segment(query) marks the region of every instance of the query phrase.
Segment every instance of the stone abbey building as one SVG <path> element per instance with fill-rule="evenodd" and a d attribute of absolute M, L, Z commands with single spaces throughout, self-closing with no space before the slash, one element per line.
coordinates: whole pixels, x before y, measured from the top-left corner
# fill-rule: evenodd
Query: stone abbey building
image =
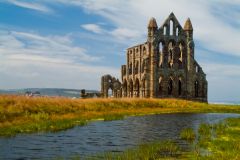
<path fill-rule="evenodd" d="M 110 75 L 104 75 L 101 79 L 101 92 L 103 97 L 109 97 L 109 89 L 112 90 L 112 97 L 122 97 L 161 98 L 179 98 L 207 102 L 207 97 L 208 83 L 206 79 L 206 75 L 195 59 L 193 32 L 193 28 L 190 20 L 188 17 L 183 29 L 173 13 L 172 12 L 162 25 L 163 26 L 158 27 L 156 20 L 151 18 L 148 25 L 148 32 L 147 41 L 141 44 L 128 48 L 126 52 L 126 65 L 121 65 L 121 81 Z"/>

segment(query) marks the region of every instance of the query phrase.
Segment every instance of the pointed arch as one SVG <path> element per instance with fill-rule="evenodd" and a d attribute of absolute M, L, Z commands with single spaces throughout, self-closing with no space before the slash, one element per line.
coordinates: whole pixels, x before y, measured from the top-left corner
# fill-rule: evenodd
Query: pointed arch
<path fill-rule="evenodd" d="M 164 45 L 162 41 L 160 41 L 159 46 L 159 53 L 162 53 L 163 51 L 163 45 Z"/>
<path fill-rule="evenodd" d="M 164 57 L 163 52 L 165 43 L 164 45 L 164 41 L 160 41 L 159 46 L 159 64 L 160 68 L 163 68 L 163 63 Z"/>
<path fill-rule="evenodd" d="M 167 27 L 165 25 L 163 28 L 163 35 L 166 35 L 167 33 Z"/>
<path fill-rule="evenodd" d="M 175 44 L 175 41 L 174 40 L 170 40 L 168 44 L 168 62 L 169 68 L 172 68 L 173 66 L 173 61 L 174 57 L 173 52 Z"/>
<path fill-rule="evenodd" d="M 129 72 L 128 72 L 130 76 L 132 73 L 132 62 L 130 62 L 129 67 Z"/>
<path fill-rule="evenodd" d="M 163 94 L 163 77 L 161 75 L 159 79 L 158 91 L 158 95 L 161 97 Z"/>
<path fill-rule="evenodd" d="M 113 92 L 114 94 L 112 87 L 108 87 L 107 93 L 107 97 L 113 97 L 114 96 Z"/>
<path fill-rule="evenodd" d="M 144 45 L 143 50 L 143 55 L 146 55 L 146 47 Z"/>
<path fill-rule="evenodd" d="M 134 73 L 137 74 L 138 74 L 139 68 L 139 62 L 137 60 L 135 63 Z"/>
<path fill-rule="evenodd" d="M 173 35 L 174 33 L 174 24 L 173 20 L 170 20 L 169 24 L 170 22 L 170 35 Z"/>

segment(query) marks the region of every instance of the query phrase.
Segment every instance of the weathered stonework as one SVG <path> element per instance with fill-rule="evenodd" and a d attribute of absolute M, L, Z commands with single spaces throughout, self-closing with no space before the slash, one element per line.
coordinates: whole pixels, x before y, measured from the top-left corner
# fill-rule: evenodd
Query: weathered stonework
<path fill-rule="evenodd" d="M 154 98 L 179 98 L 207 102 L 207 97 L 208 83 L 206 79 L 206 75 L 203 71 L 201 67 L 194 58 L 194 54 L 193 27 L 189 18 L 185 23 L 184 28 L 181 26 L 173 13 L 172 12 L 159 29 L 155 19 L 151 18 L 148 25 L 148 35 L 147 40 L 145 43 L 131 47 L 127 49 L 127 63 L 121 67 L 121 75 L 122 83 L 115 78 L 108 75 L 103 76 L 101 80 L 101 92 L 104 97 L 108 97 L 108 90 L 111 89 L 113 97 L 131 97 Z"/>

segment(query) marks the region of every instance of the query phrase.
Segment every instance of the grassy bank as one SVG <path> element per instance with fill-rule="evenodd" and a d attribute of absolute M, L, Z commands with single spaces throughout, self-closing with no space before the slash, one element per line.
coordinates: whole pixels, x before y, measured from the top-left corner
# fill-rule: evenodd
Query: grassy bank
<path fill-rule="evenodd" d="M 190 154 L 190 157 L 201 160 L 217 160 L 215 159 L 221 160 L 240 159 L 240 127 L 240 118 L 228 118 L 223 122 L 213 125 L 208 124 L 204 124 L 200 125 L 198 132 L 199 135 L 197 141 L 194 148 L 196 149 Z"/>
<path fill-rule="evenodd" d="M 240 106 L 226 105 L 217 105 L 173 99 L 139 99 L 79 99 L 57 98 L 53 98 L 39 97 L 31 98 L 20 96 L 1 95 L 0 98 L 0 136 L 12 136 L 21 133 L 27 133 L 43 131 L 57 131 L 73 127 L 77 125 L 85 125 L 90 120 L 102 119 L 103 120 L 112 120 L 121 119 L 129 115 L 144 115 L 149 114 L 172 113 L 211 113 L 215 112 L 222 113 L 240 113 Z"/>

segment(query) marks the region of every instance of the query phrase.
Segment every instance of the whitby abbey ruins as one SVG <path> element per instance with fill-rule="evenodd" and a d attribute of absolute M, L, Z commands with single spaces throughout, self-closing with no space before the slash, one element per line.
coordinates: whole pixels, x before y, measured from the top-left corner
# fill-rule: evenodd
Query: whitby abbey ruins
<path fill-rule="evenodd" d="M 193 28 L 190 19 L 188 18 L 183 27 L 180 24 L 172 12 L 160 27 L 158 27 L 156 20 L 151 18 L 148 25 L 148 34 L 146 42 L 132 47 L 128 48 L 126 52 L 126 65 L 121 65 L 121 81 L 110 75 L 104 75 L 101 79 L 101 93 L 103 97 L 109 97 L 109 90 L 112 90 L 112 97 L 147 98 L 179 98 L 207 102 L 208 83 L 206 79 L 206 75 L 195 59 L 193 32 Z"/>

